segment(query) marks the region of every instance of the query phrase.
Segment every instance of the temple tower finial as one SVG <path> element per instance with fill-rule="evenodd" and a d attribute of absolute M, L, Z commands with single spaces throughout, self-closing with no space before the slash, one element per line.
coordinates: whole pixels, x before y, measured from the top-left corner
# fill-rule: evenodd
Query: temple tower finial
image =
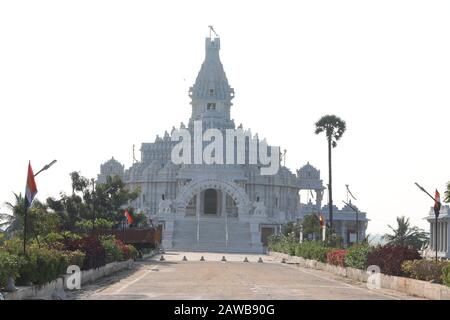
<path fill-rule="evenodd" d="M 208 28 L 210 29 L 209 34 L 209 38 L 211 38 L 212 34 L 213 32 L 215 36 L 217 39 L 219 36 L 215 30 L 214 29 L 212 25 L 209 25 Z"/>

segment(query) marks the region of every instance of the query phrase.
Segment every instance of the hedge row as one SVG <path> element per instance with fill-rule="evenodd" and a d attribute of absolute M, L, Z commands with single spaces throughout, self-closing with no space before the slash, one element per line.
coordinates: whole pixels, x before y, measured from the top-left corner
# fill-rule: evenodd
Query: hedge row
<path fill-rule="evenodd" d="M 23 254 L 22 241 L 18 238 L 6 241 L 0 249 L 0 287 L 5 287 L 7 283 L 8 278 L 12 276 L 18 285 L 26 285 L 33 284 L 40 285 L 49 282 L 66 273 L 68 265 L 77 265 L 83 270 L 94 268 L 98 268 L 110 262 L 128 260 L 137 256 L 137 251 L 133 246 L 124 244 L 119 240 L 111 236 L 98 237 L 88 236 L 83 238 L 76 236 L 65 237 L 57 234 L 50 234 L 48 238 L 43 239 L 43 243 L 39 243 L 35 242 L 28 246 L 26 255 Z"/>
<path fill-rule="evenodd" d="M 279 236 L 272 239 L 269 243 L 269 249 L 275 251 L 297 256 L 307 259 L 315 260 L 343 267 L 350 267 L 363 270 L 366 270 L 368 266 L 373 265 L 379 266 L 383 274 L 397 276 L 405 276 L 420 280 L 431 281 L 438 283 L 443 283 L 450 286 L 450 262 L 439 262 L 428 260 L 423 260 L 417 250 L 407 246 L 389 245 L 375 247 L 361 244 L 352 246 L 346 250 L 332 247 L 327 247 L 323 242 L 315 241 L 305 241 L 301 243 L 294 241 L 288 236 Z"/>

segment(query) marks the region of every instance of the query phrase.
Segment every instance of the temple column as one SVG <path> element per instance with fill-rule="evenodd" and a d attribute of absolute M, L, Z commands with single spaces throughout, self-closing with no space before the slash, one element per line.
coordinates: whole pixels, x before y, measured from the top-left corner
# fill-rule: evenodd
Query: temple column
<path fill-rule="evenodd" d="M 347 241 L 346 230 L 345 221 L 343 220 L 339 223 L 341 223 L 341 236 L 343 240 L 344 245 L 347 245 Z"/>
<path fill-rule="evenodd" d="M 434 250 L 434 229 L 433 222 L 430 222 L 430 246 L 431 250 Z"/>

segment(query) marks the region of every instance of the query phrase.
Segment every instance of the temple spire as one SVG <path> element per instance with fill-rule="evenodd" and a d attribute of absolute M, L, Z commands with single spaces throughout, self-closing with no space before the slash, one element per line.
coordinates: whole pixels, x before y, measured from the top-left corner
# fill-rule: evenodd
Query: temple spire
<path fill-rule="evenodd" d="M 189 127 L 193 126 L 193 121 L 198 120 L 205 120 L 206 127 L 227 128 L 234 128 L 234 123 L 230 118 L 230 113 L 231 101 L 234 96 L 234 90 L 230 86 L 220 59 L 219 50 L 220 52 L 220 39 L 212 26 L 209 26 L 210 36 L 205 39 L 205 58 L 202 64 L 194 85 L 189 90 L 189 95 L 191 98 L 192 112 Z M 215 37 L 212 37 L 213 33 Z"/>

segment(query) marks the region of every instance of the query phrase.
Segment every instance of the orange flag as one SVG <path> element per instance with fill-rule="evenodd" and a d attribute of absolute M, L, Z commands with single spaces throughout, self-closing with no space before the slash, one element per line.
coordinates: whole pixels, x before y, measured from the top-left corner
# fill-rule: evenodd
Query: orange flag
<path fill-rule="evenodd" d="M 133 219 L 131 215 L 128 211 L 127 208 L 124 213 L 125 218 L 126 216 L 127 222 L 128 224 L 132 224 L 134 220 Z"/>

